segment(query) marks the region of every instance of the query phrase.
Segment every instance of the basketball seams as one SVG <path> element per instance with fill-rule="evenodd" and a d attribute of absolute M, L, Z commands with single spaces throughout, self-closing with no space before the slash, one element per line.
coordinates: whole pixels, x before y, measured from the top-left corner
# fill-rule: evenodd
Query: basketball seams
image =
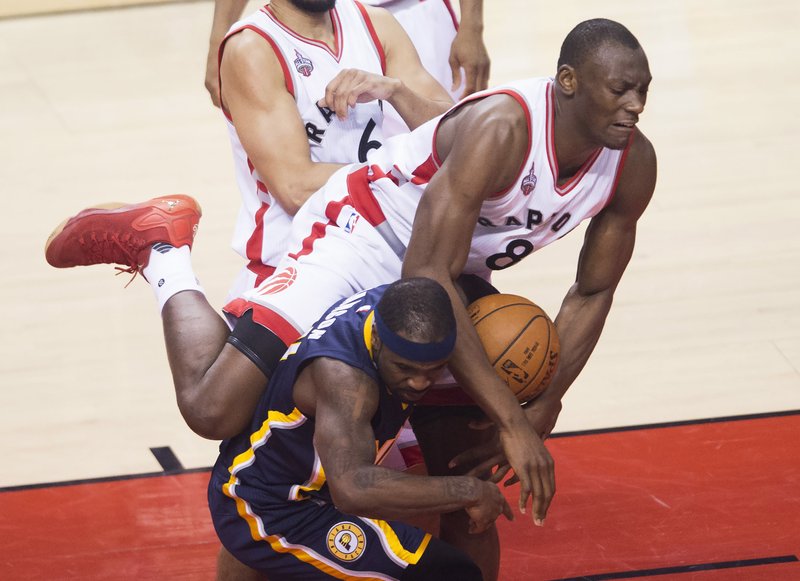
<path fill-rule="evenodd" d="M 553 322 L 543 309 L 525 297 L 502 294 L 484 296 L 469 305 L 470 317 L 486 353 L 487 359 L 503 381 L 522 403 L 529 401 L 544 391 L 552 378 L 553 354 L 559 351 L 558 335 Z M 538 345 L 538 349 L 534 352 L 531 348 Z"/>
<path fill-rule="evenodd" d="M 484 314 L 477 320 L 473 320 L 473 324 L 477 327 L 478 324 L 489 316 L 504 309 L 513 307 L 518 306 L 528 307 L 540 313 L 543 313 L 542 309 L 536 305 L 529 302 L 520 302 L 516 303 L 508 304 L 501 305 L 489 311 Z"/>

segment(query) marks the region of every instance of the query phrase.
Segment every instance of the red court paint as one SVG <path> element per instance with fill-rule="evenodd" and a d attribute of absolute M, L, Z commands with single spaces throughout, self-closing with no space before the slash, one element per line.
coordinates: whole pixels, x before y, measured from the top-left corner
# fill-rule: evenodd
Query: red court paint
<path fill-rule="evenodd" d="M 794 562 L 690 572 L 688 566 L 800 555 L 800 415 L 785 416 L 554 438 L 547 443 L 556 461 L 558 491 L 544 528 L 535 528 L 526 516 L 518 515 L 515 523 L 499 522 L 503 552 L 500 577 L 504 581 L 526 580 L 643 578 L 670 581 L 697 579 L 710 581 L 800 579 L 800 563 Z M 207 472 L 193 473 L 0 492 L 0 579 L 78 579 L 87 581 L 105 579 L 213 579 L 217 546 L 206 505 Z M 637 571 L 682 568 L 681 572 L 630 578 Z M 508 499 L 516 505 L 517 486 L 507 489 Z"/>

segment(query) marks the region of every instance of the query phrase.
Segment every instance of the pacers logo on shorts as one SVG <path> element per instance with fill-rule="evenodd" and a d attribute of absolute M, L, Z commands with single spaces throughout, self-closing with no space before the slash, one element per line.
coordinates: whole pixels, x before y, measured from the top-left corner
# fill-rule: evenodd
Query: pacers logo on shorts
<path fill-rule="evenodd" d="M 358 526 L 351 522 L 342 522 L 331 528 L 328 534 L 327 544 L 328 548 L 332 555 L 343 561 L 351 562 L 357 560 L 362 554 L 364 550 L 366 542 L 363 530 Z"/>
<path fill-rule="evenodd" d="M 268 278 L 262 283 L 257 292 L 261 295 L 266 295 L 278 293 L 288 288 L 295 280 L 297 276 L 297 272 L 294 267 L 289 267 L 279 272 L 274 274 Z"/>

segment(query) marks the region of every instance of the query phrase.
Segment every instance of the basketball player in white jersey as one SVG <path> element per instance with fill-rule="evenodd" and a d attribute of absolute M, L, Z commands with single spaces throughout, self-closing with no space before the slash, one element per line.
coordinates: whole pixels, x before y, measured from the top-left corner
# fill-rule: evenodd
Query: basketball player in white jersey
<path fill-rule="evenodd" d="M 382 145 L 382 102 L 392 103 L 412 128 L 447 109 L 451 103 L 444 89 L 425 71 L 405 33 L 389 13 L 347 0 L 276 0 L 234 25 L 220 46 L 222 108 L 228 124 L 242 204 L 233 239 L 234 249 L 248 261 L 231 292 L 232 297 L 258 285 L 271 272 L 284 251 L 292 216 L 311 193 L 320 187 L 341 164 L 365 160 L 367 151 Z"/>
<path fill-rule="evenodd" d="M 460 22 L 456 18 L 449 0 L 364 0 L 362 4 L 385 8 L 391 12 L 409 35 L 426 69 L 450 92 L 452 97 L 457 100 L 475 91 L 486 88 L 490 72 L 490 60 L 483 39 L 483 0 L 459 0 Z M 218 58 L 219 46 L 232 25 L 242 16 L 247 0 L 216 0 L 207 58 L 205 85 L 215 106 L 219 106 L 219 79 Z M 385 128 L 385 135 L 393 135 L 400 131 Z M 388 122 L 394 127 L 399 120 L 392 119 Z"/>
<path fill-rule="evenodd" d="M 555 78 L 523 81 L 464 100 L 443 116 L 371 153 L 369 161 L 338 172 L 295 218 L 291 251 L 271 278 L 227 308 L 242 315 L 231 334 L 194 283 L 186 239 L 164 232 L 181 222 L 185 231 L 200 218 L 191 200 L 172 197 L 110 210 L 88 209 L 57 228 L 47 245 L 47 261 L 58 267 L 115 262 L 143 272 L 161 302 L 166 344 L 181 408 L 188 423 L 198 432 L 213 435 L 240 428 L 249 418 L 231 416 L 206 424 L 196 398 L 230 399 L 244 406 L 252 393 L 259 394 L 284 345 L 306 329 L 306 319 L 317 316 L 331 297 L 399 276 L 426 276 L 437 280 L 450 292 L 460 329 L 451 370 L 461 387 L 496 425 L 497 447 L 488 462 L 501 466 L 496 479 L 513 469 L 521 484 L 520 509 L 532 494 L 534 521 L 541 525 L 555 490 L 553 462 L 542 441 L 553 428 L 561 408 L 561 398 L 586 363 L 600 335 L 617 286 L 633 252 L 637 222 L 652 197 L 657 173 L 653 147 L 636 126 L 645 104 L 651 77 L 644 50 L 626 27 L 599 18 L 579 24 L 564 40 Z M 556 318 L 562 349 L 559 369 L 546 393 L 523 410 L 490 366 L 452 282 L 462 272 L 484 275 L 517 263 L 534 250 L 561 237 L 586 218 L 591 218 L 574 282 Z M 441 537 L 468 552 L 480 565 L 487 580 L 496 576 L 499 554 L 496 532 L 470 537 L 460 512 L 442 522 Z M 449 460 L 464 449 L 442 447 L 426 452 L 439 429 L 460 430 L 466 435 L 469 416 L 455 407 L 453 415 L 422 424 L 418 434 L 431 474 L 450 473 Z M 185 246 L 186 254 L 159 252 L 155 241 Z M 452 442 L 475 442 L 465 436 Z"/>

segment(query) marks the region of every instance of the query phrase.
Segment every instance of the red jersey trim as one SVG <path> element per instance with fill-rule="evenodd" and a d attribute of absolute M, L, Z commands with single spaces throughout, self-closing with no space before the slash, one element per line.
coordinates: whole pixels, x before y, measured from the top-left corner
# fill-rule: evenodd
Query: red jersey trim
<path fill-rule="evenodd" d="M 228 40 L 233 36 L 244 30 L 250 30 L 258 34 L 268 42 L 272 48 L 278 60 L 283 72 L 286 89 L 295 99 L 294 85 L 289 67 L 279 46 L 268 33 L 253 25 L 248 24 L 231 32 L 224 38 L 219 50 L 218 57 L 218 65 L 221 71 L 221 64 L 224 48 Z M 222 112 L 228 120 L 232 122 L 232 118 L 227 110 L 222 103 L 222 79 L 220 72 L 219 77 L 220 86 L 219 93 Z"/>
<path fill-rule="evenodd" d="M 295 260 L 304 255 L 310 254 L 313 250 L 313 246 L 316 241 L 324 237 L 329 226 L 335 226 L 338 214 L 343 206 L 350 202 L 349 196 L 345 196 L 342 200 L 329 202 L 325 210 L 325 215 L 329 220 L 326 222 L 315 222 L 311 228 L 311 233 L 303 240 L 301 248 L 298 252 L 288 254 L 289 257 Z"/>
<path fill-rule="evenodd" d="M 249 310 L 252 310 L 253 321 L 274 333 L 286 346 L 290 345 L 303 334 L 298 330 L 285 319 L 270 309 L 262 305 L 248 301 L 243 298 L 237 298 L 227 304 L 223 307 L 223 311 L 236 317 L 240 317 Z"/>
<path fill-rule="evenodd" d="M 361 14 L 369 34 L 371 37 L 380 61 L 382 73 L 386 75 L 386 60 L 385 53 L 380 40 L 374 28 L 374 26 L 364 6 L 360 2 L 356 1 L 355 4 Z"/>
<path fill-rule="evenodd" d="M 341 22 L 336 8 L 331 9 L 329 12 L 333 29 L 335 46 L 336 50 L 332 50 L 326 43 L 305 37 L 297 33 L 282 23 L 274 14 L 269 4 L 260 10 L 266 15 L 278 26 L 291 36 L 305 43 L 322 49 L 329 53 L 337 62 L 341 59 L 342 51 L 343 47 Z"/>
<path fill-rule="evenodd" d="M 451 17 L 455 30 L 458 31 L 459 29 L 459 22 L 454 10 L 449 0 L 443 0 L 443 3 L 448 11 Z"/>
<path fill-rule="evenodd" d="M 346 179 L 348 193 L 350 201 L 358 213 L 370 224 L 375 227 L 385 222 L 386 218 L 369 185 L 370 181 L 374 181 L 384 178 L 393 179 L 389 175 L 385 174 L 376 166 L 372 166 L 373 171 L 379 172 L 371 176 L 369 174 L 371 168 L 367 167 L 360 168 L 350 173 Z"/>
<path fill-rule="evenodd" d="M 554 190 L 558 195 L 563 197 L 571 192 L 579 183 L 599 157 L 603 148 L 599 148 L 593 152 L 574 175 L 562 185 L 558 185 L 559 168 L 555 150 L 554 131 L 554 87 L 552 81 L 547 86 L 546 105 L 546 152 L 553 180 Z"/>

